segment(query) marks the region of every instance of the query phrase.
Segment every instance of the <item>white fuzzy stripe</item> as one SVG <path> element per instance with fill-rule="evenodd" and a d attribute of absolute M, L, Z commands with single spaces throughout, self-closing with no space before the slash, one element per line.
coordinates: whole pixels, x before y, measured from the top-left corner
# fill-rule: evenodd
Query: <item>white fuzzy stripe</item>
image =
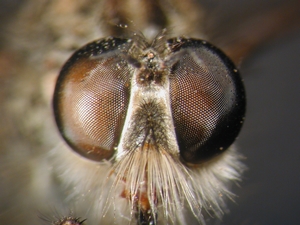
<path fill-rule="evenodd" d="M 158 212 L 158 224 L 187 224 L 198 221 L 199 224 L 206 224 L 202 214 L 209 214 L 221 217 L 225 208 L 224 196 L 230 198 L 234 195 L 229 190 L 232 183 L 240 180 L 245 167 L 241 161 L 242 157 L 236 151 L 234 147 L 232 147 L 222 154 L 209 162 L 205 163 L 200 166 L 188 168 L 177 159 L 162 151 L 144 151 L 138 150 L 124 156 L 124 158 L 114 165 L 110 162 L 97 163 L 85 159 L 72 152 L 67 146 L 62 145 L 52 151 L 51 157 L 55 165 L 54 169 L 63 185 L 68 192 L 68 200 L 72 205 L 76 205 L 76 209 L 80 212 L 84 212 L 90 224 L 93 220 L 97 224 L 100 222 L 109 222 L 135 224 L 134 207 L 130 201 L 120 196 L 124 188 L 132 193 L 137 193 L 141 187 L 142 182 L 147 182 L 147 193 L 153 213 Z M 158 204 L 155 203 L 154 194 L 158 199 Z M 145 180 L 145 174 L 149 178 Z M 193 214 L 194 218 L 189 215 Z"/>

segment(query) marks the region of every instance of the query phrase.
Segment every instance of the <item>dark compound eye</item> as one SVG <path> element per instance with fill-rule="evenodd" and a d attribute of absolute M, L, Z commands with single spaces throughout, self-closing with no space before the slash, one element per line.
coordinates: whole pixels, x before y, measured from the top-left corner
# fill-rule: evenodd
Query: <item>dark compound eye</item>
<path fill-rule="evenodd" d="M 80 154 L 90 159 L 97 160 L 108 159 L 112 157 L 114 153 L 114 148 L 117 146 L 125 118 L 128 105 L 130 86 L 130 76 L 131 72 L 126 61 L 120 57 L 121 52 L 131 43 L 128 39 L 109 38 L 93 42 L 85 46 L 73 54 L 61 70 L 56 86 L 53 103 L 56 121 L 59 129 L 63 137 L 72 148 Z"/>
<path fill-rule="evenodd" d="M 238 72 L 231 61 L 219 50 L 213 46 L 203 41 L 192 39 L 171 39 L 164 43 L 158 42 L 157 46 L 146 45 L 144 40 L 139 42 L 130 39 L 109 38 L 89 43 L 73 54 L 61 70 L 56 86 L 53 103 L 56 121 L 59 129 L 64 139 L 76 152 L 90 159 L 97 160 L 109 159 L 114 156 L 117 147 L 120 141 L 122 131 L 129 106 L 130 94 L 132 85 L 139 85 L 131 80 L 136 71 L 148 71 L 147 73 L 139 72 L 147 77 L 145 85 L 149 82 L 149 90 L 156 85 L 164 85 L 162 76 L 167 76 L 169 84 L 171 112 L 175 129 L 177 143 L 183 160 L 189 163 L 200 163 L 226 150 L 233 142 L 241 129 L 245 113 L 245 97 L 244 88 Z"/>
<path fill-rule="evenodd" d="M 231 61 L 219 50 L 206 42 L 192 39 L 170 39 L 168 43 L 173 52 L 177 52 L 182 57 L 173 66 L 170 77 L 170 91 L 171 105 L 176 134 L 181 156 L 186 162 L 193 163 L 198 163 L 208 159 L 224 151 L 233 143 L 241 128 L 244 120 L 245 112 L 245 96 L 244 87 L 238 72 Z"/>

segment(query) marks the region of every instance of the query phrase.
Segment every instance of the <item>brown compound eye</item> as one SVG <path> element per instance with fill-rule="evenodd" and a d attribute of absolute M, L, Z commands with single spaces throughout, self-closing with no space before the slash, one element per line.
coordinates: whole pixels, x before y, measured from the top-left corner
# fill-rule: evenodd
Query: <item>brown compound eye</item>
<path fill-rule="evenodd" d="M 129 101 L 130 85 L 130 76 L 131 72 L 130 67 L 124 59 L 120 56 L 122 51 L 127 49 L 130 44 L 130 40 L 126 39 L 112 38 L 107 38 L 88 44 L 77 51 L 73 55 L 66 63 L 60 73 L 57 82 L 54 95 L 53 103 L 55 118 L 59 129 L 63 137 L 70 146 L 78 153 L 90 159 L 95 160 L 110 159 L 114 154 L 114 150 L 118 143 L 124 122 Z"/>
<path fill-rule="evenodd" d="M 170 92 L 171 106 L 177 140 L 179 147 L 181 156 L 187 163 L 200 163 L 212 157 L 221 153 L 229 147 L 236 138 L 242 126 L 244 120 L 246 103 L 244 87 L 238 72 L 231 61 L 219 50 L 213 46 L 203 41 L 192 39 L 169 39 L 168 44 L 173 53 L 180 55 L 180 59 L 174 64 L 171 70 L 170 81 Z"/>

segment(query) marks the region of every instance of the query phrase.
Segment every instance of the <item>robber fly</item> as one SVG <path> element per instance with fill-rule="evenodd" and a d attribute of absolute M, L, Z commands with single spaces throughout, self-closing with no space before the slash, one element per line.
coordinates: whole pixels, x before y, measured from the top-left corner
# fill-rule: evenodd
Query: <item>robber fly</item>
<path fill-rule="evenodd" d="M 10 184 L 23 173 L 24 179 L 19 179 L 20 188 L 13 184 L 14 192 L 5 187 L 2 194 L 18 193 L 5 198 L 1 217 L 5 223 L 40 224 L 39 213 L 45 221 L 56 225 L 75 224 L 203 224 L 212 222 L 213 218 L 221 218 L 226 211 L 226 200 L 233 197 L 230 188 L 231 184 L 241 180 L 244 169 L 243 158 L 232 144 L 244 123 L 246 97 L 243 83 L 236 65 L 244 55 L 259 43 L 285 27 L 284 22 L 292 20 L 282 19 L 282 25 L 264 24 L 264 31 L 251 38 L 242 37 L 236 42 L 230 35 L 222 37 L 223 28 L 231 29 L 230 25 L 211 31 L 209 25 L 216 25 L 220 22 L 210 18 L 204 5 L 194 1 L 98 1 L 71 3 L 67 1 L 56 1 L 46 2 L 28 1 L 19 12 L 17 20 L 10 23 L 19 27 L 18 34 L 26 34 L 24 39 L 10 40 L 25 55 L 32 55 L 26 63 L 13 58 L 17 63 L 25 63 L 20 67 L 23 75 L 14 90 L 27 83 L 41 83 L 40 92 L 22 89 L 30 101 L 13 101 L 6 105 L 5 115 L 9 118 L 11 112 L 23 112 L 24 117 L 31 119 L 30 125 L 23 121 L 18 128 L 10 131 L 11 138 L 19 140 L 21 151 L 4 151 L 4 171 L 18 164 L 14 175 L 2 175 L 5 183 Z M 266 12 L 266 18 L 274 18 L 277 14 L 290 10 L 274 8 Z M 22 27 L 23 20 L 29 28 L 34 24 L 30 32 Z M 29 110 L 22 111 L 25 104 L 30 104 Z M 32 16 L 28 16 L 33 9 L 37 12 Z M 43 48 L 47 42 L 54 43 Z M 16 160 L 9 160 L 13 156 Z"/>

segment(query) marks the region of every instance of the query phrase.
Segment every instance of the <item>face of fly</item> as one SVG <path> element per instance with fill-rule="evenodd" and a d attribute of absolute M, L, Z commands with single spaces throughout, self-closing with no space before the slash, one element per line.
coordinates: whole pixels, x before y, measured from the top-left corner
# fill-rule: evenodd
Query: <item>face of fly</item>
<path fill-rule="evenodd" d="M 0 198 L 3 206 L 0 215 L 2 224 L 41 224 L 38 211 L 47 217 L 47 224 L 81 223 L 86 218 L 88 224 L 135 224 L 153 220 L 150 215 L 154 215 L 158 224 L 195 224 L 227 213 L 223 200 L 231 193 L 230 185 L 240 179 L 244 167 L 240 156 L 230 143 L 238 125 L 229 121 L 238 121 L 238 116 L 229 116 L 234 108 L 223 107 L 239 99 L 238 76 L 226 59 L 220 60 L 221 53 L 208 44 L 204 45 L 201 40 L 167 37 L 191 37 L 208 41 L 219 47 L 245 72 L 243 76 L 249 83 L 252 110 L 248 131 L 240 143 L 245 142 L 242 151 L 249 156 L 248 163 L 252 174 L 240 190 L 237 208 L 230 208 L 231 216 L 224 218 L 234 221 L 261 221 L 261 213 L 270 221 L 280 218 L 287 222 L 291 217 L 268 215 L 270 207 L 276 211 L 271 201 L 264 212 L 258 209 L 256 199 L 265 199 L 267 194 L 278 202 L 287 200 L 285 195 L 280 198 L 268 191 L 274 184 L 265 177 L 271 177 L 275 170 L 262 170 L 277 148 L 294 142 L 291 134 L 289 140 L 280 138 L 275 143 L 273 136 L 280 136 L 283 129 L 293 130 L 283 116 L 275 124 L 271 114 L 280 115 L 272 107 L 259 113 L 259 109 L 265 109 L 266 99 L 259 95 L 271 91 L 277 94 L 282 77 L 290 94 L 294 89 L 287 86 L 294 74 L 284 62 L 293 62 L 290 52 L 292 42 L 291 30 L 299 28 L 299 1 L 219 1 L 213 2 L 189 0 L 162 0 L 143 1 L 121 0 L 78 1 L 60 0 L 47 1 L 27 0 L 15 7 L 6 7 L 8 1 L 0 1 L 4 6 L 0 37 L 3 45 L 0 51 L 1 77 L 1 143 L 0 171 L 1 185 Z M 164 77 L 169 84 L 169 106 L 165 106 L 158 95 L 152 101 L 152 106 L 139 102 L 136 108 L 133 103 L 133 95 L 138 92 L 133 80 L 142 70 L 159 77 Z M 276 61 L 278 87 L 275 82 L 274 65 L 266 62 L 266 49 L 274 49 L 280 41 L 283 52 L 290 56 Z M 48 106 L 51 101 L 56 78 L 63 64 L 74 51 L 78 52 L 66 64 L 58 79 L 54 106 L 59 132 L 52 120 L 52 113 Z M 277 101 L 269 101 L 270 106 L 278 106 L 282 100 L 287 117 L 292 119 L 289 106 L 297 106 L 282 96 L 283 89 L 280 93 Z M 260 188 L 252 203 L 245 199 L 253 194 L 253 183 L 259 183 Z M 163 128 L 164 134 L 168 129 L 167 141 L 156 140 Z M 261 64 L 270 65 L 270 72 L 256 70 Z M 220 78 L 229 82 L 238 88 L 226 88 Z M 167 92 L 162 82 L 158 80 L 156 88 Z M 171 34 L 155 36 L 166 27 Z M 270 149 L 266 148 L 267 138 L 262 133 L 269 134 Z M 168 109 L 171 113 L 161 110 L 159 115 L 154 109 Z M 279 170 L 290 171 L 285 167 L 273 166 Z M 247 55 L 256 52 L 248 62 Z M 140 94 L 147 88 L 140 85 Z M 270 42 L 280 34 L 280 40 Z M 285 211 L 291 213 L 292 209 L 286 206 Z M 150 111 L 149 116 L 138 113 Z M 140 129 L 129 127 L 135 123 Z M 147 81 L 154 75 L 145 75 Z M 133 136 L 126 130 L 135 131 Z M 172 141 L 175 132 L 176 144 Z M 143 122 L 155 118 L 151 123 Z M 290 151 L 279 151 L 291 155 Z M 216 224 L 214 220 L 205 224 Z M 159 73 L 151 72 L 154 67 Z M 246 212 L 241 214 L 233 211 Z"/>
<path fill-rule="evenodd" d="M 245 113 L 245 95 L 243 85 L 237 70 L 232 63 L 221 51 L 205 41 L 181 38 L 167 39 L 163 31 L 150 45 L 141 34 L 134 34 L 131 39 L 111 38 L 101 39 L 86 45 L 74 53 L 62 69 L 56 86 L 53 104 L 58 127 L 63 137 L 75 152 L 91 160 L 101 162 L 108 160 L 112 164 L 107 176 L 112 181 L 108 198 L 115 199 L 114 192 L 129 204 L 131 213 L 136 219 L 150 223 L 156 223 L 158 219 L 184 222 L 185 218 L 177 213 L 187 205 L 197 220 L 203 221 L 202 208 L 210 207 L 210 211 L 218 215 L 223 201 L 219 196 L 228 190 L 221 180 L 227 176 L 237 180 L 243 168 L 238 156 L 233 149 L 226 151 L 235 139 L 241 128 Z M 231 168 L 225 173 L 220 173 L 219 166 Z M 213 167 L 208 174 L 202 166 Z M 109 200 L 104 208 L 109 209 Z M 214 187 L 215 179 L 219 185 Z M 207 189 L 204 194 L 203 189 Z"/>

